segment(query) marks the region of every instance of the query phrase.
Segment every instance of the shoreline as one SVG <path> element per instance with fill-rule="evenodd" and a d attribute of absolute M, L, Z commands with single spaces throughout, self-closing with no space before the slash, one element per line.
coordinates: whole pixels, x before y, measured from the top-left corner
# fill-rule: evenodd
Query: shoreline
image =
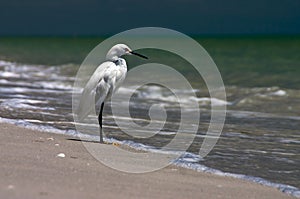
<path fill-rule="evenodd" d="M 99 162 L 90 155 L 81 142 L 72 140 L 71 136 L 42 132 L 28 129 L 5 123 L 0 123 L 1 135 L 1 164 L 0 183 L 1 189 L 0 198 L 7 198 L 48 198 L 114 198 L 118 197 L 127 198 L 237 198 L 295 198 L 281 192 L 275 188 L 261 185 L 236 178 L 220 176 L 203 172 L 199 172 L 175 166 L 169 166 L 158 171 L 142 174 L 132 174 L 120 172 L 107 167 Z M 60 153 L 64 153 L 66 157 L 56 157 Z"/>

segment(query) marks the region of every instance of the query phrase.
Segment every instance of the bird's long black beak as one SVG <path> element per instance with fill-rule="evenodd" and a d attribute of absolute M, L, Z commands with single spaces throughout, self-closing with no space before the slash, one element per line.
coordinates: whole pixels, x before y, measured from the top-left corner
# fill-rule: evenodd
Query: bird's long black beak
<path fill-rule="evenodd" d="M 145 59 L 147 59 L 149 58 L 145 56 L 135 52 L 136 51 L 131 51 L 130 53 L 137 56 L 141 57 Z"/>

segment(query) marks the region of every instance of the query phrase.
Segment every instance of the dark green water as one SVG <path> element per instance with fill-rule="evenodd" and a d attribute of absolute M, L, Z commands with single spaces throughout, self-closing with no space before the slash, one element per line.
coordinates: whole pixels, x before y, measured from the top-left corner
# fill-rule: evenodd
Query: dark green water
<path fill-rule="evenodd" d="M 220 37 L 216 38 L 206 37 L 194 37 L 209 53 L 216 63 L 222 75 L 225 85 L 236 85 L 246 87 L 265 87 L 278 86 L 284 88 L 291 88 L 300 89 L 300 36 L 253 36 L 251 37 Z M 0 38 L 0 59 L 23 63 L 40 64 L 45 65 L 80 64 L 90 51 L 104 39 L 100 37 L 4 37 Z"/>

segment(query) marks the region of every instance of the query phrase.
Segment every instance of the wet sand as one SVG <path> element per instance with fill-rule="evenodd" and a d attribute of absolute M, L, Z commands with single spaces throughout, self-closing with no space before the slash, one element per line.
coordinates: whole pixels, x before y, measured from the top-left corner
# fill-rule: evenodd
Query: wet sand
<path fill-rule="evenodd" d="M 104 166 L 90 155 L 81 142 L 72 140 L 68 136 L 39 132 L 18 127 L 13 125 L 0 123 L 0 142 L 1 147 L 0 156 L 0 198 L 100 198 L 214 198 L 230 199 L 247 198 L 258 198 L 275 199 L 292 198 L 276 189 L 233 178 L 198 172 L 182 168 L 171 166 L 158 171 L 144 174 L 130 174 L 117 171 Z M 56 156 L 60 153 L 65 153 L 65 158 Z"/>

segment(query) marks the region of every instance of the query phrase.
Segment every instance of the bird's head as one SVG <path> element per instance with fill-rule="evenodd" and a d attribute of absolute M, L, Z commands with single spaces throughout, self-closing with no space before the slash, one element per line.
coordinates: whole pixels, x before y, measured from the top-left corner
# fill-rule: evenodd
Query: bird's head
<path fill-rule="evenodd" d="M 146 56 L 142 55 L 131 50 L 127 45 L 123 44 L 116 44 L 109 50 L 106 56 L 106 59 L 109 60 L 114 61 L 121 57 L 121 56 L 126 55 L 136 55 L 141 57 L 145 59 L 149 59 Z"/>

